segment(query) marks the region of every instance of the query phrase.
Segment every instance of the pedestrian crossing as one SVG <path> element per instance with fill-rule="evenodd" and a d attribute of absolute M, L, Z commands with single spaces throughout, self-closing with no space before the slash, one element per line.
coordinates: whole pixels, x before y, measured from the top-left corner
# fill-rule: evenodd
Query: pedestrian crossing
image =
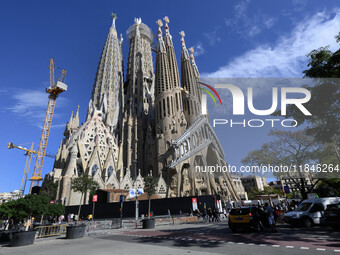
<path fill-rule="evenodd" d="M 292 249 L 296 249 L 316 251 L 333 251 L 340 254 L 340 249 L 328 249 L 319 247 L 319 248 L 304 247 L 300 247 L 289 245 L 268 244 L 266 243 L 254 243 L 236 242 L 224 240 L 216 239 L 197 238 L 182 236 L 160 235 L 149 235 L 138 233 L 132 233 L 135 231 L 128 231 L 130 232 L 122 231 L 117 231 L 110 234 L 121 236 L 130 237 L 154 239 L 168 241 L 174 241 L 189 242 L 196 243 L 194 242 L 200 243 L 204 242 L 204 243 L 212 245 L 246 245 L 251 246 L 270 247 L 279 248 Z"/>

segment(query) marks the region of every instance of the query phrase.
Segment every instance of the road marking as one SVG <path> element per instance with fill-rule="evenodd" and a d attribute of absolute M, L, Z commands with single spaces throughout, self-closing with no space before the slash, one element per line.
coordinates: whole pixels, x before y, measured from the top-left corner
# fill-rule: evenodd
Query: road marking
<path fill-rule="evenodd" d="M 300 249 L 308 250 L 310 248 L 308 247 L 300 247 Z"/>
<path fill-rule="evenodd" d="M 242 242 L 237 243 L 241 245 L 245 243 Z"/>
<path fill-rule="evenodd" d="M 268 245 L 266 244 L 261 244 L 258 246 L 263 246 L 263 247 Z"/>
<path fill-rule="evenodd" d="M 334 250 L 334 252 L 340 252 L 340 250 Z"/>
<path fill-rule="evenodd" d="M 321 251 L 325 251 L 327 249 L 323 248 L 318 248 L 315 250 Z"/>
<path fill-rule="evenodd" d="M 228 243 L 230 244 L 234 244 L 234 242 L 229 241 Z"/>
<path fill-rule="evenodd" d="M 294 246 L 284 246 L 287 248 L 294 248 Z"/>
<path fill-rule="evenodd" d="M 280 247 L 280 245 L 272 245 L 272 247 Z"/>
<path fill-rule="evenodd" d="M 256 245 L 253 243 L 248 243 L 248 245 Z"/>

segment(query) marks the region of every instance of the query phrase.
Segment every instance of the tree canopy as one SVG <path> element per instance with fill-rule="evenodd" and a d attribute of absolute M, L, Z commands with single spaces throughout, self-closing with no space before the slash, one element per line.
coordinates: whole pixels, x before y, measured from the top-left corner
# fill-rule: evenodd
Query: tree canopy
<path fill-rule="evenodd" d="M 311 92 L 311 99 L 305 105 L 308 110 L 312 113 L 312 116 L 305 116 L 293 105 L 289 105 L 286 118 L 292 117 L 296 119 L 300 125 L 304 123 L 308 123 L 307 133 L 314 136 L 316 140 L 326 143 L 333 142 L 338 147 L 338 141 L 340 128 L 340 49 L 334 52 L 330 51 L 328 46 L 311 51 L 308 55 L 309 59 L 308 65 L 309 69 L 303 71 L 305 77 L 314 79 L 315 85 L 313 86 L 303 86 Z M 340 43 L 340 32 L 336 37 L 337 42 Z"/>
<path fill-rule="evenodd" d="M 58 216 L 64 214 L 64 207 L 60 204 L 50 204 L 50 199 L 47 195 L 43 194 L 35 195 L 37 194 L 30 194 L 16 200 L 12 200 L 5 203 L 0 206 L 0 215 L 17 220 L 23 220 L 27 218 L 33 217 L 39 217 L 42 215 Z"/>
<path fill-rule="evenodd" d="M 316 141 L 313 137 L 307 135 L 305 130 L 298 130 L 294 132 L 290 131 L 272 130 L 268 134 L 274 138 L 271 142 L 262 145 L 261 149 L 249 152 L 247 156 L 241 162 L 245 164 L 260 167 L 264 165 L 268 165 L 281 167 L 286 166 L 289 171 L 282 171 L 274 172 L 274 175 L 280 177 L 287 177 L 291 178 L 299 190 L 303 198 L 307 198 L 307 194 L 314 186 L 318 181 L 313 182 L 311 187 L 306 187 L 304 179 L 308 177 L 312 182 L 315 176 L 313 171 L 305 171 L 301 171 L 300 166 L 302 166 L 304 170 L 306 165 L 312 165 L 316 163 L 318 151 L 322 145 Z"/>
<path fill-rule="evenodd" d="M 89 191 L 91 193 L 89 194 L 94 194 L 97 189 L 99 188 L 99 184 L 92 178 L 84 175 L 76 178 L 72 180 L 72 188 L 75 192 L 79 192 L 82 194 L 83 194 Z"/>
<path fill-rule="evenodd" d="M 99 185 L 93 178 L 89 176 L 83 175 L 72 180 L 71 188 L 76 192 L 80 192 L 81 194 L 78 212 L 77 217 L 77 225 L 79 224 L 79 220 L 81 209 L 82 202 L 85 193 L 90 192 L 90 195 L 93 195 L 99 187 Z"/>

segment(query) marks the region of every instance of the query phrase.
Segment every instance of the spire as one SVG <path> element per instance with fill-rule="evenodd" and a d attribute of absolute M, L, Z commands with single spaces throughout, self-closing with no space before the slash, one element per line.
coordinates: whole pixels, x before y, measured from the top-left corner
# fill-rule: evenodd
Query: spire
<path fill-rule="evenodd" d="M 168 46 L 173 45 L 172 40 L 172 36 L 170 35 L 169 28 L 168 24 L 170 21 L 168 17 L 169 16 L 165 16 L 163 19 L 165 23 L 164 27 L 165 33 L 165 45 Z"/>
<path fill-rule="evenodd" d="M 156 47 L 157 51 L 163 52 L 165 53 L 166 51 L 162 35 L 162 29 L 161 29 L 163 25 L 163 23 L 160 19 L 156 22 L 158 26 L 158 33 L 157 31 L 158 37 L 158 42 Z"/>
<path fill-rule="evenodd" d="M 194 71 L 196 77 L 199 78 L 200 76 L 197 66 L 195 62 L 194 53 L 194 49 L 192 46 L 190 49 L 189 47 L 190 54 L 191 52 L 190 57 L 191 61 Z"/>
<path fill-rule="evenodd" d="M 72 110 L 70 117 L 69 123 L 71 124 L 73 121 L 73 112 Z"/>
<path fill-rule="evenodd" d="M 181 53 L 181 83 L 184 89 L 189 93 L 187 98 L 185 98 L 185 111 L 188 123 L 190 126 L 195 121 L 200 114 L 200 95 L 198 91 L 197 82 L 197 78 L 193 66 L 190 62 L 189 55 L 188 51 L 186 47 L 184 38 L 185 34 L 183 31 L 180 33 L 181 37 L 182 50 Z M 193 49 L 191 49 L 191 59 L 193 59 Z"/>
<path fill-rule="evenodd" d="M 75 129 L 79 128 L 79 104 L 77 107 L 76 115 L 74 116 L 73 123 L 73 128 Z"/>
<path fill-rule="evenodd" d="M 169 65 L 169 70 L 171 82 L 171 88 L 180 88 L 179 75 L 178 67 L 176 57 L 172 40 L 172 37 L 169 31 L 169 27 L 168 24 L 170 21 L 169 19 L 166 15 L 163 19 L 165 23 L 164 30 L 165 28 L 165 34 L 164 41 L 166 49 L 168 55 Z"/>
<path fill-rule="evenodd" d="M 156 22 L 158 26 L 158 42 L 156 48 L 156 64 L 155 71 L 156 69 L 155 76 L 155 97 L 156 97 L 166 91 L 170 91 L 171 82 L 171 78 L 169 74 L 169 63 L 167 54 L 165 46 L 162 35 L 162 31 L 161 28 L 163 25 L 162 21 L 160 19 Z"/>
<path fill-rule="evenodd" d="M 98 65 L 97 72 L 90 102 L 88 113 L 87 119 L 91 118 L 94 114 L 94 113 L 102 108 L 102 121 L 108 126 L 113 127 L 117 126 L 118 116 L 120 105 L 118 96 L 122 85 L 122 80 L 123 72 L 122 65 L 117 63 L 122 63 L 122 56 L 120 44 L 117 35 L 116 26 L 115 22 L 117 18 L 117 14 L 113 13 L 111 14 L 112 20 L 112 25 L 110 28 L 101 56 L 100 61 Z"/>
<path fill-rule="evenodd" d="M 116 27 L 115 24 L 115 20 L 118 18 L 116 13 L 111 13 L 112 22 L 112 26 L 110 27 L 115 28 Z"/>
<path fill-rule="evenodd" d="M 184 59 L 189 60 L 189 55 L 186 47 L 184 38 L 185 36 L 185 32 L 183 31 L 180 32 L 181 40 L 182 49 L 181 54 L 181 62 Z"/>
<path fill-rule="evenodd" d="M 185 35 L 184 31 L 180 31 L 182 48 L 181 55 L 181 83 L 184 89 L 188 91 L 192 96 L 196 96 L 196 90 L 197 92 L 196 85 L 196 79 L 194 73 L 194 71 L 189 59 L 189 54 L 185 44 L 185 40 L 184 39 Z"/>

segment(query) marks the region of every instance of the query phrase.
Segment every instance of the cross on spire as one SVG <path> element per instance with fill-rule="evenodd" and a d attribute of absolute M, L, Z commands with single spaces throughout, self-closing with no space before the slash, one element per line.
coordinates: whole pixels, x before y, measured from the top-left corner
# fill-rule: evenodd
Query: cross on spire
<path fill-rule="evenodd" d="M 118 17 L 117 14 L 112 12 L 111 14 L 112 22 L 112 27 L 116 28 L 115 27 L 115 21 L 117 18 Z"/>

